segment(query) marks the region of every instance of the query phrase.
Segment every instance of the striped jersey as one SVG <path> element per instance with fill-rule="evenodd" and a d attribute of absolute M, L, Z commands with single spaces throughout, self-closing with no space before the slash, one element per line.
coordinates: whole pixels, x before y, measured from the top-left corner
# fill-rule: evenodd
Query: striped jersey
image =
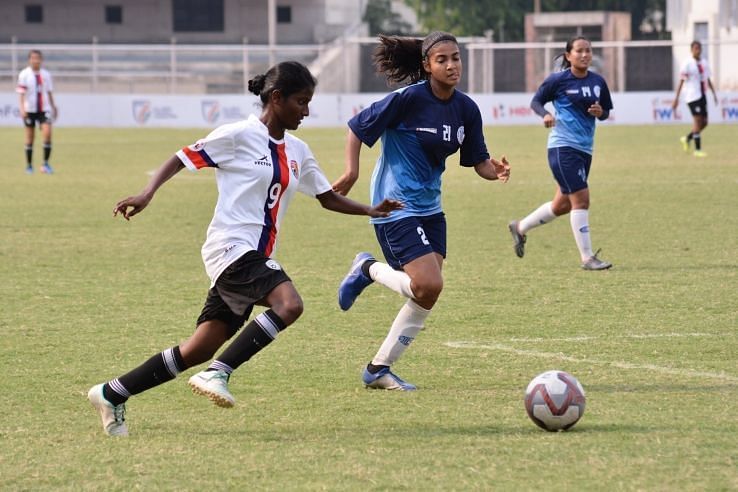
<path fill-rule="evenodd" d="M 202 257 L 212 286 L 221 273 L 233 262 L 248 251 L 256 250 L 271 258 L 275 252 L 280 223 L 295 192 L 300 191 L 312 197 L 328 192 L 332 188 L 305 142 L 287 133 L 281 141 L 269 137 L 267 128 L 254 114 L 246 120 L 221 126 L 202 139 L 175 154 L 191 171 L 209 167 L 214 168 L 219 195 L 212 220 L 207 231 L 207 236 L 202 248 Z"/>
<path fill-rule="evenodd" d="M 691 56 L 682 64 L 680 71 L 680 77 L 684 82 L 684 91 L 686 103 L 693 102 L 698 100 L 705 96 L 707 87 L 707 82 L 710 76 L 710 69 L 707 60 L 702 59 L 698 60 Z"/>
<path fill-rule="evenodd" d="M 43 112 L 51 110 L 48 93 L 53 91 L 53 84 L 51 75 L 46 69 L 42 68 L 37 72 L 34 72 L 30 66 L 23 69 L 19 74 L 16 92 L 25 94 L 25 111 L 30 113 Z"/>

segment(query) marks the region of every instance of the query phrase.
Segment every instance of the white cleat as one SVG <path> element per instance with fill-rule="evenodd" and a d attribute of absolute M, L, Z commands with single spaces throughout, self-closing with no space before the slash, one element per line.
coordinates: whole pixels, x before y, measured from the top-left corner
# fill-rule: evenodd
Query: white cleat
<path fill-rule="evenodd" d="M 235 399 L 229 391 L 227 386 L 229 375 L 220 369 L 215 371 L 202 371 L 192 376 L 188 382 L 194 393 L 205 396 L 211 400 L 215 405 L 226 408 L 234 407 Z"/>
<path fill-rule="evenodd" d="M 118 405 L 114 405 L 105 399 L 102 392 L 103 384 L 99 384 L 92 387 L 88 393 L 88 398 L 93 407 L 95 407 L 101 418 L 104 431 L 108 436 L 128 436 L 128 429 L 125 420 L 125 403 Z"/>

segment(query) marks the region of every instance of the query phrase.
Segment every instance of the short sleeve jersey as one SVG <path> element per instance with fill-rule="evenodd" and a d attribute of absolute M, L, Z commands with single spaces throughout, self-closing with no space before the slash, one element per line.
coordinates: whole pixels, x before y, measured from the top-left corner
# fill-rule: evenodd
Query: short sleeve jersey
<path fill-rule="evenodd" d="M 424 81 L 394 91 L 350 119 L 348 125 L 361 141 L 371 147 L 381 137 L 381 153 L 374 168 L 370 188 L 370 201 L 375 206 L 387 197 L 404 202 L 404 208 L 393 212 L 390 217 L 370 219 L 372 223 L 382 223 L 394 221 L 407 216 L 425 216 L 441 212 L 441 176 L 445 168 L 446 158 L 460 150 L 460 165 L 473 166 L 489 158 L 483 134 L 481 113 L 475 102 L 465 94 L 456 89 L 449 100 L 442 100 L 433 95 L 429 81 Z"/>
<path fill-rule="evenodd" d="M 697 60 L 690 56 L 682 65 L 680 72 L 680 77 L 684 82 L 685 99 L 687 103 L 696 101 L 702 98 L 706 92 L 706 85 L 710 75 L 710 69 L 707 61 L 702 59 Z"/>
<path fill-rule="evenodd" d="M 613 110 L 613 106 L 610 93 L 604 78 L 595 72 L 588 71 L 586 77 L 578 78 L 568 69 L 550 75 L 539 88 L 534 97 L 542 106 L 552 101 L 556 112 L 556 123 L 549 135 L 548 142 L 548 148 L 571 147 L 587 153 L 592 154 L 595 128 L 595 117 L 587 112 L 589 107 L 598 101 L 602 108 L 607 111 Z"/>
<path fill-rule="evenodd" d="M 38 72 L 34 72 L 30 67 L 25 67 L 19 74 L 16 92 L 25 94 L 25 111 L 30 113 L 43 112 L 51 110 L 48 93 L 53 91 L 53 82 L 50 73 L 45 69 L 41 68 Z"/>
<path fill-rule="evenodd" d="M 216 180 L 219 194 L 213 217 L 207 231 L 207 236 L 202 248 L 202 257 L 212 285 L 227 267 L 246 252 L 256 250 L 269 257 L 274 255 L 281 221 L 295 192 L 299 191 L 312 197 L 331 191 L 331 186 L 306 143 L 286 132 L 283 140 L 275 140 L 269 136 L 267 128 L 254 114 L 246 120 L 221 126 L 202 139 L 176 153 L 177 157 L 192 171 L 204 168 L 215 168 Z"/>

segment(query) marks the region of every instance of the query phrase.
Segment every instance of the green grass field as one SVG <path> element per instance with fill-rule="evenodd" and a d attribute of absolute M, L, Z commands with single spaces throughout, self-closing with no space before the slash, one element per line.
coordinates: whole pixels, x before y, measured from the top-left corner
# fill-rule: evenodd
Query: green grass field
<path fill-rule="evenodd" d="M 305 300 L 305 315 L 271 346 L 235 373 L 230 386 L 239 403 L 233 410 L 220 409 L 191 393 L 186 383 L 194 368 L 173 381 L 128 401 L 129 438 L 108 439 L 85 395 L 90 386 L 124 373 L 157 352 L 189 337 L 209 287 L 199 252 L 216 198 L 213 174 L 183 172 L 164 186 L 146 211 L 129 223 L 111 216 L 114 202 L 143 188 L 153 168 L 206 131 L 79 129 L 57 129 L 53 157 L 56 175 L 24 175 L 21 128 L 0 130 L 4 154 L 0 187 L 0 334 L 0 490 L 254 489 L 259 490 L 738 490 L 738 213 L 738 168 L 735 127 L 714 125 L 704 132 L 706 160 L 683 154 L 677 140 L 687 127 L 600 127 L 591 177 L 593 243 L 615 267 L 607 272 L 581 272 L 567 217 L 530 233 L 525 259 L 515 258 L 506 225 L 553 196 L 554 185 L 545 160 L 545 128 L 487 128 L 488 144 L 495 155 L 506 153 L 514 166 L 509 184 L 485 182 L 450 158 L 444 180 L 444 202 L 449 225 L 449 254 L 445 267 L 445 290 L 426 327 L 395 370 L 421 389 L 411 394 L 364 390 L 359 380 L 362 367 L 372 357 L 403 300 L 385 289 L 372 285 L 347 314 L 337 308 L 335 290 L 357 250 L 380 252 L 366 219 L 323 211 L 315 200 L 297 196 L 288 214 L 277 255 Z M 576 374 L 588 393 L 585 417 L 568 433 L 545 433 L 528 420 L 521 400 L 528 381 L 539 372 L 556 368 Z M 301 130 L 330 179 L 342 170 L 344 130 Z M 353 198 L 365 201 L 374 153 L 368 150 Z"/>

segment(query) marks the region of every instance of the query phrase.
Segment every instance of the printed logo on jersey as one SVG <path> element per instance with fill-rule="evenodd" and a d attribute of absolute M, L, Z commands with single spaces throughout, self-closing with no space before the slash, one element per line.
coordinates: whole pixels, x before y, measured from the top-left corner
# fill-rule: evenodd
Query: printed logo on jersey
<path fill-rule="evenodd" d="M 419 132 L 423 132 L 435 134 L 439 133 L 437 128 L 430 128 L 424 127 L 426 128 L 420 127 L 415 130 Z"/>
<path fill-rule="evenodd" d="M 220 115 L 220 105 L 218 101 L 212 100 L 205 100 L 201 102 L 201 113 L 203 118 L 206 122 L 211 124 L 215 123 L 218 119 Z"/>
<path fill-rule="evenodd" d="M 282 268 L 280 264 L 276 261 L 272 259 L 269 259 L 265 264 L 267 267 L 273 270 L 281 270 Z"/>
<path fill-rule="evenodd" d="M 570 94 L 578 94 L 579 92 L 579 90 L 577 89 L 569 89 L 565 91 L 567 92 L 565 93 Z"/>
<path fill-rule="evenodd" d="M 258 166 L 266 166 L 271 167 L 271 162 L 269 159 L 267 154 L 264 154 L 264 155 L 254 161 L 254 164 Z"/>
<path fill-rule="evenodd" d="M 457 133 L 457 140 L 460 146 L 461 144 L 462 146 L 465 136 L 465 130 L 463 125 L 458 128 Z"/>
<path fill-rule="evenodd" d="M 290 169 L 293 175 L 297 180 L 299 172 L 299 171 L 297 162 L 295 160 L 291 160 L 290 163 Z"/>
<path fill-rule="evenodd" d="M 133 100 L 132 105 L 133 119 L 139 124 L 143 124 L 147 122 L 150 118 L 152 114 L 151 102 L 147 100 Z"/>

